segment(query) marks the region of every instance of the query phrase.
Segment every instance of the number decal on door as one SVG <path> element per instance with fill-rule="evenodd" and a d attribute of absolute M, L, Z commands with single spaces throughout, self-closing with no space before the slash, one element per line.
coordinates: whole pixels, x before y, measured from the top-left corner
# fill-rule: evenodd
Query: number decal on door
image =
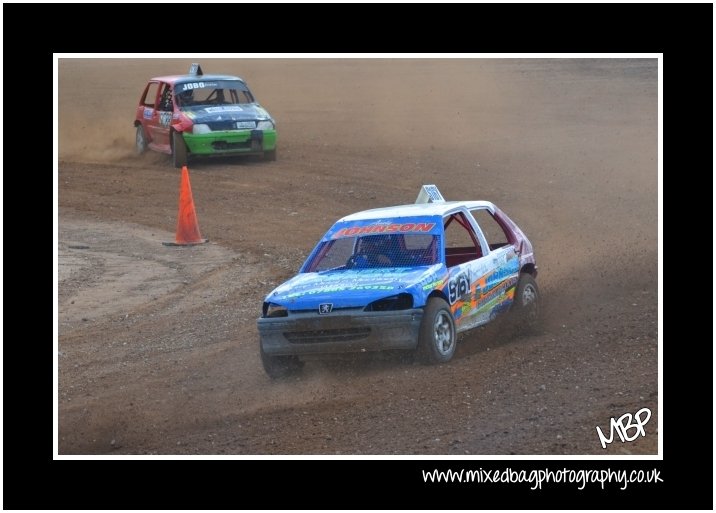
<path fill-rule="evenodd" d="M 470 285 L 469 270 L 466 269 L 450 279 L 448 283 L 449 301 L 451 305 L 453 304 L 470 291 Z"/>

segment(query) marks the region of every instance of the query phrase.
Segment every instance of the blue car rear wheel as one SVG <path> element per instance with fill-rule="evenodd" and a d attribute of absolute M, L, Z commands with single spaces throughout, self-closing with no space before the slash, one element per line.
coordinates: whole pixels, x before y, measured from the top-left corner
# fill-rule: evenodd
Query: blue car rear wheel
<path fill-rule="evenodd" d="M 528 273 L 521 273 L 515 293 L 512 312 L 519 327 L 526 331 L 532 331 L 538 329 L 540 318 L 540 293 L 536 282 L 532 275 Z"/>

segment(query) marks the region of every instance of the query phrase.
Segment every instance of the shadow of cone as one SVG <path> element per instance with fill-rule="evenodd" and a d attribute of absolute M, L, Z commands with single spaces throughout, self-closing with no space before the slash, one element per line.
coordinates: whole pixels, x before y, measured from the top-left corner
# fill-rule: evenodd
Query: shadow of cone
<path fill-rule="evenodd" d="M 179 201 L 179 208 L 176 232 L 175 242 L 162 242 L 167 246 L 182 246 L 202 244 L 208 241 L 201 238 L 191 188 L 187 166 L 182 166 Z"/>

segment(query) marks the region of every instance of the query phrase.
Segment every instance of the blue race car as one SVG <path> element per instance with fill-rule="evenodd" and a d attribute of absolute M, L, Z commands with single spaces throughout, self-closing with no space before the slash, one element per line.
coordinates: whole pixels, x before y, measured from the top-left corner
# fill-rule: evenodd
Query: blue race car
<path fill-rule="evenodd" d="M 273 290 L 265 299 L 258 325 L 261 358 L 267 374 L 272 377 L 281 377 L 302 368 L 301 356 L 400 349 L 416 351 L 425 363 L 448 362 L 454 355 L 458 333 L 486 324 L 508 310 L 517 311 L 524 322 L 533 323 L 538 315 L 539 294 L 536 282 L 537 269 L 531 243 L 513 221 L 490 201 L 445 201 L 435 185 L 425 185 L 414 204 L 369 210 L 344 217 L 332 226 L 311 253 L 296 276 Z"/>

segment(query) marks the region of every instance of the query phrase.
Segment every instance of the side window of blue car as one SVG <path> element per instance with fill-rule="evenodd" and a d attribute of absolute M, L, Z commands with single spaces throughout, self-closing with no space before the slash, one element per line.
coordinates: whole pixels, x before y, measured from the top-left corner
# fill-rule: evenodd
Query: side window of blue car
<path fill-rule="evenodd" d="M 444 217 L 443 221 L 445 236 L 445 249 L 446 263 L 447 267 L 452 267 L 473 260 L 477 259 L 483 256 L 483 252 L 481 243 L 467 216 L 462 212 L 455 212 Z"/>
<path fill-rule="evenodd" d="M 484 235 L 491 250 L 495 250 L 508 244 L 508 239 L 506 234 L 487 208 L 478 208 L 470 211 L 477 224 L 478 224 Z"/>

